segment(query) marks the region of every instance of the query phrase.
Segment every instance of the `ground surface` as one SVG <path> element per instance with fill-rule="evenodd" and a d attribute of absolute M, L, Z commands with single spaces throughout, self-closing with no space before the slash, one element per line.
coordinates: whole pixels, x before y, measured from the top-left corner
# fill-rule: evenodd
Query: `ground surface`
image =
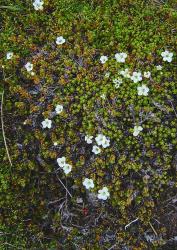
<path fill-rule="evenodd" d="M 67 249 L 95 249 L 141 250 L 148 249 L 177 249 L 177 212 L 176 181 L 177 159 L 177 106 L 176 61 L 176 1 L 104 0 L 74 0 L 44 0 L 43 10 L 35 10 L 32 1 L 8 0 L 0 0 L 0 34 L 1 120 L 2 134 L 0 138 L 0 155 L 1 159 L 0 176 L 0 249 Z M 57 164 L 57 159 L 65 156 L 72 169 L 68 174 Z M 130 76 L 135 72 L 141 72 L 142 78 L 137 81 L 120 73 L 128 68 Z M 98 134 L 103 134 L 110 143 L 101 146 L 96 141 Z M 100 199 L 97 193 L 104 187 L 108 188 L 108 196 L 106 200 Z M 94 188 L 88 189 L 82 184 L 85 178 L 92 179 Z M 162 53 L 166 50 L 174 54 L 170 62 L 164 60 Z M 125 63 L 115 59 L 115 53 L 126 53 Z M 144 84 L 149 93 L 140 95 L 137 90 Z M 52 123 L 50 128 L 44 128 L 43 123 L 48 118 Z M 66 41 L 57 45 L 56 40 L 61 35 Z M 62 112 L 57 114 L 55 110 L 58 104 L 63 106 Z M 34 66 L 30 72 L 24 66 L 29 62 Z M 93 136 L 90 145 L 85 139 L 85 135 Z M 102 151 L 96 155 L 93 146 L 98 146 Z M 12 59 L 7 58 L 7 52 L 13 52 Z M 135 126 L 143 128 L 135 135 Z M 109 59 L 104 63 L 99 59 L 105 56 Z M 150 72 L 151 76 L 147 77 L 143 72 Z"/>

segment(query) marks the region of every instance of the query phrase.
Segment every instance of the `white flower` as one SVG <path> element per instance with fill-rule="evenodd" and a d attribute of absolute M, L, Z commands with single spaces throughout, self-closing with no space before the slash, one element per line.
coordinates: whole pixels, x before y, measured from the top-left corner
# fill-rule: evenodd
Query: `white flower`
<path fill-rule="evenodd" d="M 66 40 L 62 37 L 64 36 L 59 36 L 58 38 L 57 36 L 56 43 L 58 45 L 64 44 Z"/>
<path fill-rule="evenodd" d="M 161 65 L 157 65 L 156 68 L 158 70 L 162 70 L 162 66 Z"/>
<path fill-rule="evenodd" d="M 52 121 L 47 118 L 48 119 L 45 119 L 42 123 L 43 128 L 51 128 L 52 122 Z"/>
<path fill-rule="evenodd" d="M 93 143 L 92 142 L 93 136 L 86 135 L 85 137 L 85 141 L 89 144 Z"/>
<path fill-rule="evenodd" d="M 94 154 L 99 154 L 101 151 L 101 149 L 97 146 L 93 146 L 92 151 Z"/>
<path fill-rule="evenodd" d="M 106 95 L 104 94 L 103 93 L 100 97 L 103 99 L 106 99 Z"/>
<path fill-rule="evenodd" d="M 62 158 L 57 158 L 57 162 L 60 167 L 63 168 L 66 164 L 66 157 L 60 157 Z"/>
<path fill-rule="evenodd" d="M 110 74 L 110 72 L 107 72 L 105 75 L 106 78 L 109 78 Z"/>
<path fill-rule="evenodd" d="M 142 77 L 141 72 L 133 72 L 133 76 L 132 74 L 131 79 L 134 83 L 136 83 L 142 80 Z"/>
<path fill-rule="evenodd" d="M 73 167 L 69 164 L 65 164 L 62 169 L 63 169 L 64 173 L 67 174 L 71 172 L 72 168 Z"/>
<path fill-rule="evenodd" d="M 120 84 L 122 83 L 122 79 L 118 78 L 120 79 L 114 79 L 113 82 L 115 84 L 115 88 L 119 88 Z"/>
<path fill-rule="evenodd" d="M 148 72 L 144 72 L 144 77 L 146 78 L 150 78 L 151 74 L 151 72 L 147 71 Z"/>
<path fill-rule="evenodd" d="M 140 126 L 134 126 L 134 129 L 133 136 L 136 136 L 144 129 Z"/>
<path fill-rule="evenodd" d="M 107 137 L 102 134 L 98 134 L 96 138 L 95 139 L 97 143 L 100 147 L 101 144 L 103 147 L 104 148 L 108 147 L 110 144 L 110 139 L 109 138 L 105 138 Z"/>
<path fill-rule="evenodd" d="M 57 146 L 59 144 L 56 142 L 54 142 L 54 146 Z"/>
<path fill-rule="evenodd" d="M 6 59 L 10 60 L 10 58 L 11 60 L 13 56 L 13 52 L 7 52 L 6 57 Z"/>
<path fill-rule="evenodd" d="M 31 72 L 31 75 L 34 76 L 36 74 L 33 72 Z"/>
<path fill-rule="evenodd" d="M 110 139 L 106 138 L 106 139 L 102 144 L 103 148 L 106 148 L 110 146 Z"/>
<path fill-rule="evenodd" d="M 163 56 L 163 61 L 171 62 L 172 61 L 173 53 L 168 51 L 169 50 L 165 50 L 165 51 L 161 53 L 162 58 Z"/>
<path fill-rule="evenodd" d="M 34 9 L 37 10 L 43 10 L 43 4 L 44 4 L 43 0 L 35 0 L 33 3 Z"/>
<path fill-rule="evenodd" d="M 98 191 L 98 199 L 106 200 L 109 196 L 110 198 L 110 194 L 107 187 L 104 187 Z"/>
<path fill-rule="evenodd" d="M 28 72 L 32 71 L 33 67 L 33 64 L 29 62 L 27 62 L 25 66 L 25 67 Z"/>
<path fill-rule="evenodd" d="M 100 60 L 103 65 L 108 59 L 108 57 L 106 56 L 102 56 L 101 55 Z"/>
<path fill-rule="evenodd" d="M 83 185 L 84 185 L 86 189 L 94 188 L 94 184 L 92 179 L 85 178 L 84 182 L 83 180 Z"/>
<path fill-rule="evenodd" d="M 129 69 L 127 68 L 124 70 L 120 71 L 120 73 L 123 77 L 128 78 L 132 77 L 130 75 Z"/>
<path fill-rule="evenodd" d="M 63 106 L 61 105 L 57 105 L 55 109 L 56 113 L 59 114 L 63 111 Z"/>
<path fill-rule="evenodd" d="M 126 58 L 127 58 L 127 54 L 125 53 L 116 53 L 115 56 L 115 58 L 117 62 L 121 62 L 124 63 Z"/>
<path fill-rule="evenodd" d="M 143 86 L 139 86 L 137 87 L 138 95 L 140 96 L 144 95 L 142 96 L 147 96 L 149 91 L 149 88 L 144 84 L 141 85 Z"/>

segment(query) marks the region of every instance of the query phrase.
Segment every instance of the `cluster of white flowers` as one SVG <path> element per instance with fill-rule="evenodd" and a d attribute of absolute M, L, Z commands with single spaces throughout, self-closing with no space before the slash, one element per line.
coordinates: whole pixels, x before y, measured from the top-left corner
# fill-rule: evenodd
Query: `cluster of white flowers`
<path fill-rule="evenodd" d="M 34 9 L 37 10 L 43 10 L 43 6 L 44 2 L 43 0 L 35 0 L 33 3 Z"/>
<path fill-rule="evenodd" d="M 108 147 L 110 144 L 110 139 L 105 136 L 102 134 L 98 134 L 96 138 L 95 138 L 97 145 L 94 145 L 92 149 L 92 152 L 95 154 L 99 154 L 101 151 L 100 147 L 97 146 L 102 146 L 104 148 Z M 93 136 L 87 135 L 85 137 L 85 141 L 89 144 L 91 144 L 93 141 Z"/>
<path fill-rule="evenodd" d="M 62 168 L 64 172 L 66 175 L 70 173 L 72 169 L 72 165 L 71 165 L 67 163 L 66 162 L 66 157 L 60 157 L 62 158 L 57 158 L 57 162 L 60 168 Z"/>
<path fill-rule="evenodd" d="M 49 128 L 49 130 L 52 126 L 52 121 L 50 119 L 46 118 L 43 122 L 42 120 L 42 127 L 45 128 Z M 63 110 L 63 106 L 61 105 L 57 105 L 55 109 L 56 114 L 60 114 Z"/>
<path fill-rule="evenodd" d="M 98 190 L 98 199 L 105 200 L 110 197 L 110 194 L 107 187 L 103 187 L 102 189 Z M 88 178 L 85 178 L 83 182 L 83 186 L 84 185 L 86 189 L 89 189 L 87 190 L 94 188 L 95 185 L 94 184 L 93 180 Z"/>

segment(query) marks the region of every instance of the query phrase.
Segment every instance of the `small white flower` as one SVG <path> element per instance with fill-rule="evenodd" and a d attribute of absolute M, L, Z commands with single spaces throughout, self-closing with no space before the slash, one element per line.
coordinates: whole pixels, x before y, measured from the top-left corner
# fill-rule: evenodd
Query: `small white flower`
<path fill-rule="evenodd" d="M 96 146 L 93 146 L 92 151 L 94 154 L 98 154 L 102 151 L 101 150 L 98 146 L 94 145 Z"/>
<path fill-rule="evenodd" d="M 140 126 L 134 126 L 134 129 L 133 136 L 138 136 L 138 134 L 144 129 Z"/>
<path fill-rule="evenodd" d="M 151 74 L 151 72 L 147 71 L 148 72 L 144 72 L 144 77 L 146 78 L 150 78 Z"/>
<path fill-rule="evenodd" d="M 45 119 L 42 123 L 43 128 L 51 128 L 52 124 L 52 121 L 47 118 L 48 119 Z"/>
<path fill-rule="evenodd" d="M 120 75 L 121 75 L 126 78 L 131 78 L 130 73 L 128 68 L 127 68 L 124 70 L 120 71 Z"/>
<path fill-rule="evenodd" d="M 140 96 L 144 95 L 142 96 L 147 96 L 149 91 L 149 88 L 144 84 L 141 85 L 143 86 L 139 86 L 137 87 L 138 95 Z"/>
<path fill-rule="evenodd" d="M 31 72 L 31 75 L 34 76 L 36 74 L 33 72 Z"/>
<path fill-rule="evenodd" d="M 100 97 L 103 99 L 106 99 L 106 95 L 104 94 L 103 93 Z"/>
<path fill-rule="evenodd" d="M 102 134 L 98 134 L 96 138 L 95 139 L 98 145 L 101 146 L 102 144 L 103 148 L 104 148 L 108 147 L 110 144 L 110 139 L 109 138 L 105 138 L 107 137 Z"/>
<path fill-rule="evenodd" d="M 25 65 L 26 70 L 29 72 L 33 70 L 33 64 L 29 62 L 28 61 Z"/>
<path fill-rule="evenodd" d="M 58 45 L 64 44 L 66 40 L 62 37 L 64 36 L 59 36 L 58 38 L 57 36 L 56 43 Z"/>
<path fill-rule="evenodd" d="M 165 50 L 165 51 L 161 53 L 162 58 L 163 56 L 163 61 L 171 62 L 172 61 L 173 53 L 168 51 L 169 50 Z"/>
<path fill-rule="evenodd" d="M 92 179 L 85 178 L 84 182 L 83 180 L 83 185 L 84 185 L 86 189 L 94 188 L 94 184 Z"/>
<path fill-rule="evenodd" d="M 161 69 L 162 71 L 162 66 L 161 65 L 157 65 L 156 68 L 156 69 L 160 71 Z"/>
<path fill-rule="evenodd" d="M 56 113 L 59 114 L 63 111 L 63 106 L 61 105 L 57 105 L 55 109 Z"/>
<path fill-rule="evenodd" d="M 142 80 L 142 77 L 141 72 L 133 72 L 133 76 L 132 74 L 131 79 L 134 83 L 136 83 Z"/>
<path fill-rule="evenodd" d="M 117 62 L 121 62 L 124 63 L 126 58 L 127 58 L 127 54 L 125 53 L 116 53 L 115 56 L 115 58 Z"/>
<path fill-rule="evenodd" d="M 65 164 L 63 167 L 63 170 L 65 174 L 67 174 L 71 172 L 72 168 L 73 167 L 69 164 Z"/>
<path fill-rule="evenodd" d="M 108 59 L 108 57 L 106 56 L 102 56 L 101 55 L 100 60 L 103 65 Z"/>
<path fill-rule="evenodd" d="M 106 148 L 110 146 L 110 139 L 105 138 L 107 139 L 102 143 L 103 148 Z"/>
<path fill-rule="evenodd" d="M 43 10 L 43 4 L 44 4 L 43 0 L 35 0 L 33 3 L 34 9 L 37 10 Z"/>
<path fill-rule="evenodd" d="M 106 78 L 109 78 L 110 74 L 110 72 L 107 72 L 105 75 Z"/>
<path fill-rule="evenodd" d="M 86 135 L 85 137 L 85 141 L 89 144 L 93 143 L 92 142 L 93 136 Z"/>
<path fill-rule="evenodd" d="M 60 157 L 62 158 L 57 158 L 57 162 L 60 167 L 63 168 L 66 164 L 66 157 Z"/>
<path fill-rule="evenodd" d="M 54 146 L 57 146 L 58 144 L 58 142 L 54 142 Z"/>
<path fill-rule="evenodd" d="M 13 56 L 13 52 L 7 52 L 6 57 L 6 59 L 10 60 L 10 58 L 11 60 Z"/>
<path fill-rule="evenodd" d="M 114 84 L 115 88 L 119 88 L 121 83 L 122 83 L 122 79 L 118 78 L 120 79 L 114 79 L 113 82 L 115 85 Z"/>
<path fill-rule="evenodd" d="M 98 191 L 98 199 L 107 200 L 108 197 L 110 197 L 110 194 L 107 187 L 104 187 Z"/>

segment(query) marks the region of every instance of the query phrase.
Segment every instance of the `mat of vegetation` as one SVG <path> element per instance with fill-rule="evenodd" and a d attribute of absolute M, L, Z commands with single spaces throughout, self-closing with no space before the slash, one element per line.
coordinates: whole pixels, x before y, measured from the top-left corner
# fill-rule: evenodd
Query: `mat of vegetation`
<path fill-rule="evenodd" d="M 0 74 L 1 120 L 2 134 L 0 138 L 0 154 L 1 158 L 0 177 L 0 249 L 67 249 L 98 250 L 110 249 L 133 250 L 156 249 L 176 249 L 177 245 L 177 212 L 176 181 L 177 159 L 177 88 L 175 72 L 176 68 L 176 1 L 108 0 L 23 0 L 0 0 Z"/>

